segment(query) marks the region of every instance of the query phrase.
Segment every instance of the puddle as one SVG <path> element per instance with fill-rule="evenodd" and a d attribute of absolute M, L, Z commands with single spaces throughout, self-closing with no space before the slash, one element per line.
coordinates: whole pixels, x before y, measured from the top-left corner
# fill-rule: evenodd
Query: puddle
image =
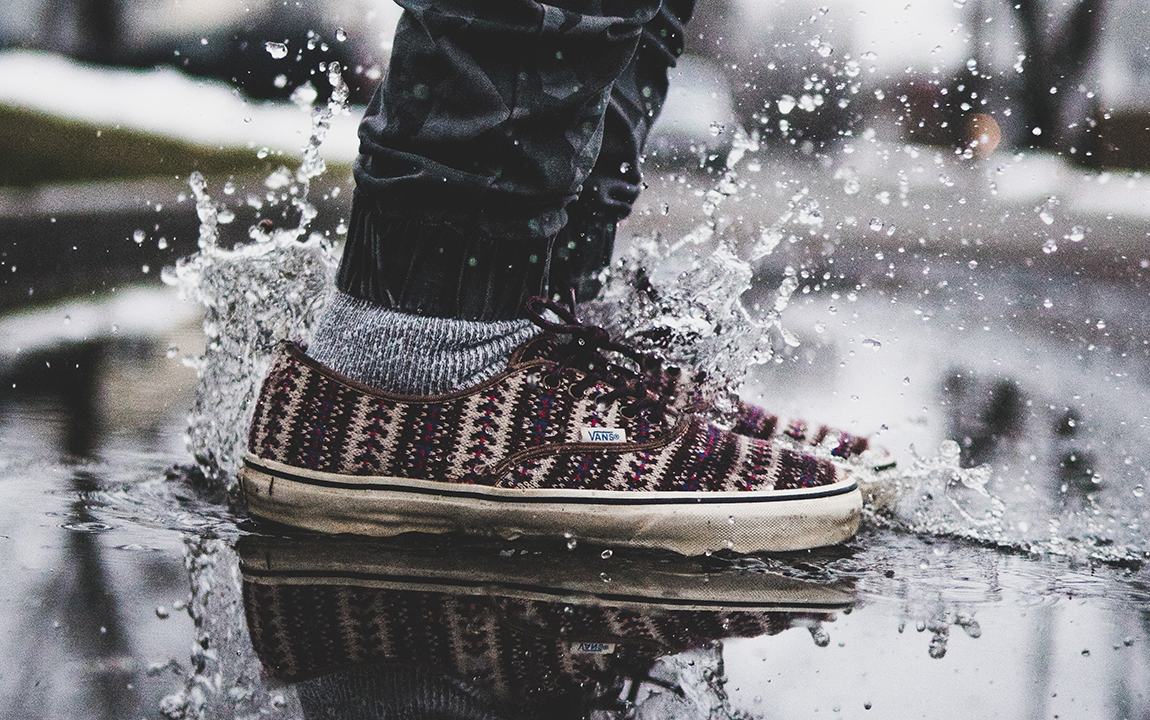
<path fill-rule="evenodd" d="M 439 712 L 443 717 L 760 718 L 828 713 L 845 717 L 1132 717 L 1150 714 L 1150 634 L 1146 483 L 1147 329 L 1143 281 L 1082 272 L 1076 254 L 1064 250 L 1005 253 L 918 232 L 835 205 L 837 196 L 795 180 L 754 185 L 771 157 L 731 166 L 723 177 L 671 172 L 654 179 L 646 202 L 686 208 L 681 216 L 637 213 L 610 298 L 624 331 L 655 330 L 669 355 L 711 370 L 710 393 L 720 417 L 735 391 L 788 416 L 816 419 L 874 437 L 898 459 L 897 468 L 873 475 L 856 466 L 871 501 L 861 534 L 843 546 L 782 555 L 684 557 L 605 550 L 576 543 L 480 542 L 421 537 L 381 541 L 281 535 L 254 526 L 229 505 L 227 492 L 266 353 L 281 336 L 306 337 L 332 270 L 333 247 L 309 232 L 308 184 L 323 168 L 313 152 L 299 172 L 276 172 L 298 226 L 253 232 L 250 242 L 219 242 L 221 202 L 200 177 L 192 180 L 201 226 L 200 254 L 165 274 L 169 282 L 206 307 L 203 353 L 188 342 L 187 324 L 94 330 L 5 349 L 0 367 L 0 564 L 9 580 L 0 591 L 0 705 L 5 717 L 300 718 L 343 716 L 366 703 L 378 713 Z M 316 115 L 314 151 L 339 103 Z M 1026 221 L 1047 228 L 1042 205 Z M 736 152 L 757 153 L 745 137 Z M 610 304 L 588 311 L 610 317 Z"/>

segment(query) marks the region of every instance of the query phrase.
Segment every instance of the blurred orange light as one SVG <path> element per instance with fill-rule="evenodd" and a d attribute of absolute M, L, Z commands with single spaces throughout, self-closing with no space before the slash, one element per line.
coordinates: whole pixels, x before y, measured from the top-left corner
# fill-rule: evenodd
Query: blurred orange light
<path fill-rule="evenodd" d="M 969 115 L 966 121 L 964 135 L 965 147 L 969 147 L 978 158 L 985 158 L 992 154 L 1001 141 L 1001 131 L 997 123 L 991 115 L 983 113 Z"/>

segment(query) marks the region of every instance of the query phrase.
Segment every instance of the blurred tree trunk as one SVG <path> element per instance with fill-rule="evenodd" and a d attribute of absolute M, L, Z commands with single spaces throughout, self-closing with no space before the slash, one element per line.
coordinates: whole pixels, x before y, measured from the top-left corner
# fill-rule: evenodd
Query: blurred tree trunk
<path fill-rule="evenodd" d="M 1095 108 L 1095 102 L 1079 88 L 1089 80 L 1091 62 L 1099 45 L 1105 0 L 1078 0 L 1059 26 L 1051 28 L 1052 17 L 1047 3 L 1040 0 L 1008 0 L 1019 25 L 1025 58 L 1023 62 L 1024 93 L 1021 99 L 1025 127 L 1031 132 L 1031 137 L 1023 140 L 1031 146 L 1046 149 L 1061 149 L 1078 144 L 1086 129 L 1086 121 Z M 1036 127 L 1040 134 L 1032 134 Z"/>
<path fill-rule="evenodd" d="M 48 49 L 75 57 L 82 60 L 106 64 L 114 64 L 123 53 L 123 25 L 125 18 L 123 0 L 48 0 L 45 6 L 43 18 Z"/>

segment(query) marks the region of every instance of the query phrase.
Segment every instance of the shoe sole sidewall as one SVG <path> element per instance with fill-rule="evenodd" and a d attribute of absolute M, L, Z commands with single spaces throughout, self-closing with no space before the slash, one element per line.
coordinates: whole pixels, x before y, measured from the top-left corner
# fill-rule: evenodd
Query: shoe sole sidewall
<path fill-rule="evenodd" d="M 248 455 L 240 480 L 249 510 L 256 517 L 282 524 L 323 533 L 387 537 L 409 532 L 454 533 L 500 537 L 568 537 L 595 545 L 667 549 L 689 556 L 725 549 L 741 552 L 801 550 L 839 543 L 856 534 L 861 516 L 861 493 L 851 477 L 820 488 L 773 491 L 693 492 L 598 491 L 558 489 L 513 489 L 378 476 L 354 476 L 307 470 Z"/>

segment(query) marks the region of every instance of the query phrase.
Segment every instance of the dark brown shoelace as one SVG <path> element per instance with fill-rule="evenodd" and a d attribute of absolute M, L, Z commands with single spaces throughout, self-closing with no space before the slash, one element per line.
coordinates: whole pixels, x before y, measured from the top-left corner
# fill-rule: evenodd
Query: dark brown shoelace
<path fill-rule="evenodd" d="M 555 382 L 568 368 L 579 369 L 586 376 L 572 387 L 573 392 L 584 393 L 598 382 L 603 382 L 615 388 L 597 398 L 602 404 L 631 397 L 631 401 L 622 411 L 625 416 L 633 417 L 646 408 L 652 419 L 659 421 L 667 414 L 667 406 L 650 387 L 649 374 L 660 365 L 656 358 L 612 339 L 604 328 L 580 322 L 573 309 L 541 296 L 535 296 L 527 300 L 526 310 L 530 319 L 539 327 L 554 334 L 571 336 L 569 341 L 556 347 L 549 355 L 555 364 L 548 376 Z M 607 353 L 616 353 L 635 364 L 635 371 L 608 359 Z M 560 322 L 553 322 L 543 315 L 547 310 L 559 318 Z"/>

